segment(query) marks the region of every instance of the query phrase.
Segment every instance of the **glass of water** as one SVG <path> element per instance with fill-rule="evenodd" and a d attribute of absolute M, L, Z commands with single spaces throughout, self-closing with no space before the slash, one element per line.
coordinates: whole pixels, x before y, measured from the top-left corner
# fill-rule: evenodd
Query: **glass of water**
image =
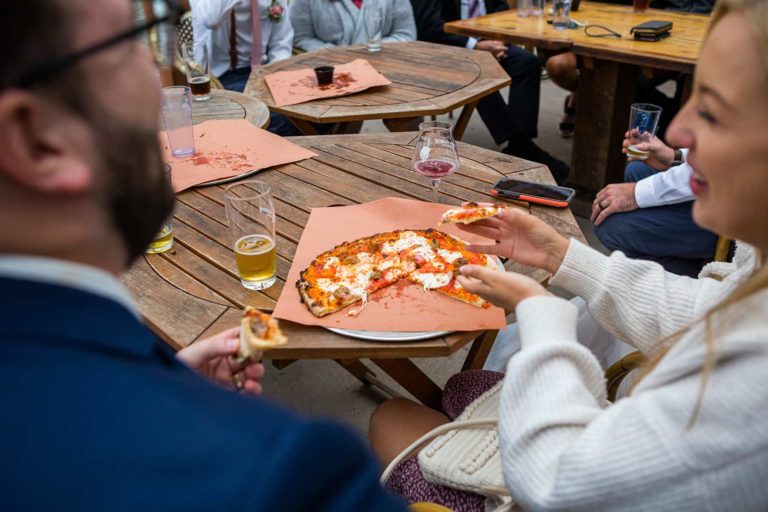
<path fill-rule="evenodd" d="M 567 29 L 570 24 L 570 16 L 571 0 L 554 0 L 553 5 L 553 28 L 560 30 Z"/>
<path fill-rule="evenodd" d="M 370 52 L 380 52 L 382 47 L 383 17 L 383 13 L 381 7 L 375 3 L 367 5 L 363 5 L 363 10 L 362 14 L 367 38 L 367 50 Z"/>
<path fill-rule="evenodd" d="M 190 88 L 185 86 L 172 86 L 163 88 L 163 100 L 162 115 L 172 155 L 176 157 L 185 157 L 194 154 L 194 143 L 192 123 L 192 104 Z"/>

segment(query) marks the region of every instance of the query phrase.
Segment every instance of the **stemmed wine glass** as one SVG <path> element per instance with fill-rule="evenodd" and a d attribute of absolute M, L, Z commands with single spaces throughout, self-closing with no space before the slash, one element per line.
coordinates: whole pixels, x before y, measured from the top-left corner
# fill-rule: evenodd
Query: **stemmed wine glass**
<path fill-rule="evenodd" d="M 439 187 L 441 178 L 457 171 L 460 165 L 455 140 L 452 133 L 452 124 L 448 122 L 430 121 L 419 124 L 419 135 L 414 150 L 412 161 L 412 166 L 415 171 L 431 179 L 432 188 L 432 200 L 438 203 L 439 195 Z"/>

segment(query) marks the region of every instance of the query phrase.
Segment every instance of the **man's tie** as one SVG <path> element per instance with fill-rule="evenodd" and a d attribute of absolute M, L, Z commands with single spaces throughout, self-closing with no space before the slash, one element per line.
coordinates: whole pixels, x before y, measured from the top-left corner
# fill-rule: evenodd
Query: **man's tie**
<path fill-rule="evenodd" d="M 480 12 L 480 3 L 479 5 L 480 0 L 469 0 L 468 18 L 474 18 L 478 16 Z"/>
<path fill-rule="evenodd" d="M 251 6 L 252 38 L 252 43 L 251 66 L 253 68 L 260 66 L 262 57 L 262 43 L 260 14 L 258 0 L 251 0 Z"/>

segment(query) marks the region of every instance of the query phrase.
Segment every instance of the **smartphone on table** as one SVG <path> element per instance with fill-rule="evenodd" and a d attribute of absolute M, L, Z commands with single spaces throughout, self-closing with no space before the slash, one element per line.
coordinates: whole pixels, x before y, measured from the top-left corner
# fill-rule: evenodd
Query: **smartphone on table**
<path fill-rule="evenodd" d="M 500 197 L 509 198 L 549 206 L 563 208 L 567 207 L 575 195 L 575 190 L 571 188 L 508 178 L 503 178 L 496 182 L 492 188 L 491 193 Z"/>

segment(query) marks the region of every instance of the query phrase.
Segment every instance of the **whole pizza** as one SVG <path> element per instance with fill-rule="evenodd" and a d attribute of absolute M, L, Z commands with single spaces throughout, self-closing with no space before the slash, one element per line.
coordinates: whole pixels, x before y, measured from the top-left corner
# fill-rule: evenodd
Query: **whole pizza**
<path fill-rule="evenodd" d="M 334 313 L 354 304 L 361 303 L 361 308 L 350 311 L 349 315 L 356 315 L 365 307 L 369 295 L 402 279 L 421 285 L 425 291 L 433 290 L 478 307 L 488 308 L 490 304 L 480 297 L 465 290 L 455 279 L 461 266 L 469 264 L 496 268 L 495 260 L 487 255 L 467 251 L 465 242 L 438 230 L 429 229 L 425 230 L 399 230 L 377 234 L 341 244 L 317 256 L 302 273 L 296 284 L 302 300 L 316 317 L 321 317 Z"/>

